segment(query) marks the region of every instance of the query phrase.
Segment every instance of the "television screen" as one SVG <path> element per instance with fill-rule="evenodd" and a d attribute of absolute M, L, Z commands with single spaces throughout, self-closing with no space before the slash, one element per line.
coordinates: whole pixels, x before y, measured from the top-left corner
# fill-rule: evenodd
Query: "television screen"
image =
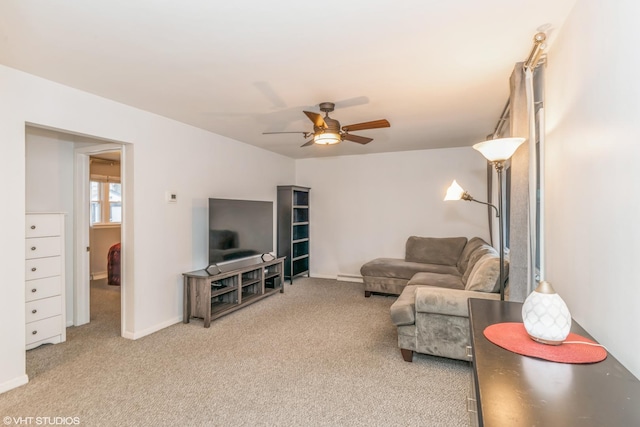
<path fill-rule="evenodd" d="M 265 254 L 273 251 L 273 202 L 268 201 L 235 200 L 229 199 L 210 199 L 209 200 L 209 265 Z"/>

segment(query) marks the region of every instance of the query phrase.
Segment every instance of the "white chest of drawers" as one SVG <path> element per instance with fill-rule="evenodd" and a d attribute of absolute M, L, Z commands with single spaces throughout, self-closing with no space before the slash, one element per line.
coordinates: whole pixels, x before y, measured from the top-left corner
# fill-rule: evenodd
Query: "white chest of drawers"
<path fill-rule="evenodd" d="M 46 343 L 56 344 L 66 340 L 65 297 L 64 225 L 64 214 L 58 213 L 27 213 L 26 217 L 25 274 L 25 288 L 26 350 L 31 349 Z"/>

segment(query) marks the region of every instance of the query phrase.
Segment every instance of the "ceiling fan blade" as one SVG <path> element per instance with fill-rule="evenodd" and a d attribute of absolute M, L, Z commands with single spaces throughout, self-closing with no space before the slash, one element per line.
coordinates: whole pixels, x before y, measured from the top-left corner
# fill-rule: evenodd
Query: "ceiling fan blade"
<path fill-rule="evenodd" d="M 302 111 L 307 115 L 307 117 L 315 124 L 313 125 L 319 128 L 325 128 L 327 127 L 325 122 L 321 115 L 316 113 L 306 111 Z"/>
<path fill-rule="evenodd" d="M 276 108 L 282 109 L 287 107 L 287 105 L 283 99 L 277 94 L 273 88 L 268 82 L 264 81 L 258 81 L 253 83 L 253 84 L 272 104 Z"/>
<path fill-rule="evenodd" d="M 365 96 L 360 96 L 358 97 L 352 98 L 335 102 L 335 107 L 336 109 L 340 109 L 350 107 L 367 104 L 369 103 L 369 98 Z"/>
<path fill-rule="evenodd" d="M 368 143 L 372 141 L 374 139 L 372 138 L 364 137 L 356 135 L 347 134 L 343 134 L 342 137 L 343 140 L 347 140 L 358 143 L 363 144 L 363 145 Z"/>
<path fill-rule="evenodd" d="M 301 145 L 301 147 L 305 147 L 313 145 L 314 141 L 314 139 L 310 139 L 312 140 L 307 141 L 305 144 Z"/>
<path fill-rule="evenodd" d="M 355 124 L 343 126 L 342 130 L 346 132 L 380 128 L 390 127 L 390 123 L 385 119 L 380 119 L 382 120 L 378 120 L 367 122 Z"/>
<path fill-rule="evenodd" d="M 261 134 L 302 134 L 306 135 L 307 133 L 308 132 L 300 131 L 277 131 L 273 132 L 264 132 Z"/>

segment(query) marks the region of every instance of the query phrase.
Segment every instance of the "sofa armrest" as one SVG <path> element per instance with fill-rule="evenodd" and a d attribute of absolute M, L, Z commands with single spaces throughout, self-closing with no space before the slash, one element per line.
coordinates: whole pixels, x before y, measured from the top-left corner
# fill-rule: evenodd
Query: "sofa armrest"
<path fill-rule="evenodd" d="M 464 317 L 468 317 L 468 298 L 474 298 L 500 300 L 500 294 L 442 288 L 427 286 L 421 286 L 416 289 L 415 298 L 415 307 L 416 313 L 431 313 Z"/>
<path fill-rule="evenodd" d="M 413 325 L 415 322 L 415 292 L 420 286 L 406 286 L 396 301 L 390 306 L 390 313 L 392 321 L 396 326 Z"/>

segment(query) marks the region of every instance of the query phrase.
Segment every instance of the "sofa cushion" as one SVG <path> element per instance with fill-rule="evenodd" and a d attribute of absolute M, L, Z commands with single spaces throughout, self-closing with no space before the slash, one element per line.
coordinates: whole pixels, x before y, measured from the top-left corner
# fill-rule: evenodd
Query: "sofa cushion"
<path fill-rule="evenodd" d="M 390 312 L 392 321 L 396 326 L 407 325 L 411 325 L 415 323 L 415 295 L 417 286 L 406 286 L 396 301 L 390 306 Z"/>
<path fill-rule="evenodd" d="M 457 266 L 458 260 L 463 249 L 467 242 L 467 237 L 439 238 L 435 238 L 411 236 L 406 242 L 405 261 L 413 262 Z"/>
<path fill-rule="evenodd" d="M 410 280 L 416 273 L 423 272 L 430 272 L 446 274 L 459 274 L 456 267 L 443 265 L 412 262 L 408 262 L 401 259 L 389 258 L 378 258 L 364 264 L 361 268 L 360 271 L 363 276 L 396 278 Z"/>
<path fill-rule="evenodd" d="M 475 265 L 479 259 L 486 255 L 491 255 L 498 256 L 497 251 L 491 246 L 487 244 L 483 244 L 472 252 L 469 258 L 469 263 L 468 261 L 467 267 L 462 275 L 462 281 L 466 284 L 471 273 Z"/>
<path fill-rule="evenodd" d="M 457 289 L 461 290 L 465 289 L 465 285 L 463 284 L 460 276 L 458 275 L 434 273 L 430 272 L 422 272 L 420 273 L 416 273 L 407 284 L 408 286 L 412 285 L 421 286 L 433 286 L 442 288 Z"/>
<path fill-rule="evenodd" d="M 468 241 L 463 250 L 457 263 L 459 271 L 463 274 L 466 270 L 471 256 L 473 252 L 482 246 L 485 245 L 489 246 L 484 240 L 478 237 L 473 237 Z"/>
<path fill-rule="evenodd" d="M 465 289 L 469 291 L 486 292 L 493 293 L 499 291 L 499 274 L 500 258 L 491 254 L 487 254 L 478 260 L 475 264 L 469 276 Z"/>

